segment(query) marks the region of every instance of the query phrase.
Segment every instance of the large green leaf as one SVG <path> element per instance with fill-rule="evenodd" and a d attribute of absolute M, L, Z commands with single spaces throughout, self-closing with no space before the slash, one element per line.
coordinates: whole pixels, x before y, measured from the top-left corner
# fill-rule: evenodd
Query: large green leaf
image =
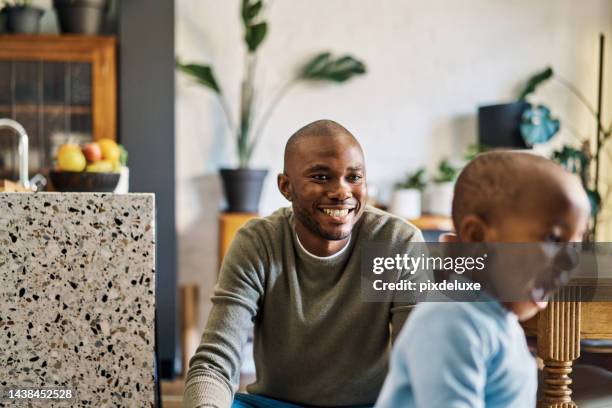
<path fill-rule="evenodd" d="M 322 52 L 314 57 L 307 63 L 304 66 L 301 70 L 300 77 L 304 78 L 308 78 L 317 75 L 329 62 L 331 58 L 331 53 L 327 52 Z"/>
<path fill-rule="evenodd" d="M 262 22 L 257 24 L 248 26 L 245 27 L 245 40 L 247 44 L 249 52 L 254 53 L 265 38 L 267 31 L 267 23 Z"/>
<path fill-rule="evenodd" d="M 262 0 L 255 1 L 253 4 L 250 0 L 243 0 L 242 3 L 241 14 L 243 22 L 245 27 L 251 25 L 252 21 L 257 17 L 263 6 Z"/>
<path fill-rule="evenodd" d="M 553 70 L 551 67 L 547 67 L 542 71 L 537 73 L 530 78 L 528 80 L 524 88 L 520 93 L 518 99 L 522 101 L 530 94 L 534 92 L 537 87 L 549 79 L 553 76 Z"/>
<path fill-rule="evenodd" d="M 215 78 L 213 71 L 211 67 L 207 65 L 191 64 L 182 64 L 179 62 L 177 62 L 177 66 L 179 70 L 188 75 L 194 79 L 200 84 L 209 88 L 220 94 L 221 92 L 220 88 Z"/>
<path fill-rule="evenodd" d="M 586 191 L 591 207 L 591 214 L 594 218 L 595 217 L 597 216 L 600 210 L 601 204 L 601 198 L 599 194 L 596 190 L 587 189 Z"/>
<path fill-rule="evenodd" d="M 344 56 L 334 59 L 328 51 L 317 55 L 305 64 L 300 71 L 299 79 L 308 80 L 319 80 L 337 82 L 343 82 L 357 75 L 363 74 L 367 71 L 365 65 L 360 61 L 349 55 Z"/>

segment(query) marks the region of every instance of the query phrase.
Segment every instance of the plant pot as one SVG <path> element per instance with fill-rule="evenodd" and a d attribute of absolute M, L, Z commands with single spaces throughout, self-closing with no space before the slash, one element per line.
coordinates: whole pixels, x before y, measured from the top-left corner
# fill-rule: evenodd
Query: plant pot
<path fill-rule="evenodd" d="M 527 147 L 521 135 L 520 128 L 521 118 L 523 113 L 530 105 L 525 102 L 515 102 L 503 104 L 484 106 L 478 107 L 478 128 L 479 144 L 488 147 L 516 148 L 523 149 Z"/>
<path fill-rule="evenodd" d="M 421 191 L 414 189 L 398 189 L 393 192 L 389 209 L 390 212 L 407 219 L 415 219 L 421 216 Z"/>
<path fill-rule="evenodd" d="M 32 7 L 24 7 L 21 6 L 17 7 L 8 7 L 2 10 L 2 13 L 5 14 L 6 20 L 5 24 L 6 32 L 9 33 L 35 34 L 39 32 L 40 19 L 44 13 L 43 9 Z"/>
<path fill-rule="evenodd" d="M 53 5 L 56 11 L 61 32 L 66 33 L 94 35 L 99 34 L 103 19 L 108 7 L 107 0 L 54 0 Z"/>
<path fill-rule="evenodd" d="M 428 213 L 434 215 L 451 216 L 452 212 L 452 202 L 454 191 L 454 182 L 445 182 L 443 183 L 435 183 L 428 186 L 425 192 L 426 200 L 426 208 Z"/>
<path fill-rule="evenodd" d="M 220 173 L 227 203 L 227 212 L 257 213 L 259 209 L 259 205 L 263 184 L 268 171 L 259 169 L 221 169 Z"/>

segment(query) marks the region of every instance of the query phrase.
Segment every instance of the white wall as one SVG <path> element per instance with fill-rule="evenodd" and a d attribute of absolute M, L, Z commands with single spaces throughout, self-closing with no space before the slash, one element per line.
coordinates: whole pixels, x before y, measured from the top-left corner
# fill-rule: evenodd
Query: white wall
<path fill-rule="evenodd" d="M 262 202 L 262 213 L 266 214 L 285 204 L 275 186 L 275 175 L 281 170 L 284 142 L 296 129 L 313 120 L 326 117 L 337 120 L 357 136 L 365 149 L 369 181 L 384 188 L 410 170 L 423 165 L 434 168 L 441 157 L 461 157 L 466 146 L 476 141 L 476 109 L 478 105 L 512 100 L 525 77 L 548 65 L 575 84 L 594 101 L 596 93 L 597 34 L 601 31 L 607 33 L 608 73 L 612 62 L 612 2 L 605 0 L 378 0 L 285 0 L 273 2 L 269 12 L 270 33 L 259 54 L 259 96 L 265 103 L 306 58 L 322 50 L 353 54 L 367 63 L 368 74 L 343 85 L 297 86 L 276 111 L 255 154 L 253 165 L 270 169 Z M 235 165 L 234 143 L 227 131 L 220 107 L 212 94 L 178 74 L 176 95 L 177 99 L 177 219 L 179 235 L 180 282 L 200 282 L 203 301 L 210 296 L 216 273 L 217 211 L 222 196 L 215 172 L 219 165 Z M 242 69 L 243 52 L 238 0 L 176 0 L 176 48 L 181 60 L 211 62 L 235 112 Z M 550 82 L 539 92 L 536 99 L 546 102 L 565 124 L 570 123 L 584 134 L 592 134 L 596 127 L 583 108 L 559 85 Z M 604 103 L 609 113 L 611 101 L 608 94 Z M 207 303 L 203 303 L 202 325 L 207 311 Z"/>

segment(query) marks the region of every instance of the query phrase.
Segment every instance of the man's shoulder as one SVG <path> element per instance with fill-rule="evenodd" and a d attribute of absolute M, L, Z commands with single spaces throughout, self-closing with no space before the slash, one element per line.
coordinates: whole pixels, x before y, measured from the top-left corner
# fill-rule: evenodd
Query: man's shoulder
<path fill-rule="evenodd" d="M 271 239 L 274 240 L 283 235 L 285 230 L 291 227 L 291 222 L 293 214 L 291 207 L 285 207 L 277 210 L 273 213 L 264 217 L 257 217 L 250 220 L 239 230 L 239 235 L 250 237 L 256 236 L 263 240 Z"/>
<path fill-rule="evenodd" d="M 394 215 L 380 209 L 367 205 L 364 211 L 362 223 L 361 227 L 362 235 L 373 241 L 403 240 L 416 241 L 422 241 L 422 235 L 420 230 L 404 218 Z"/>

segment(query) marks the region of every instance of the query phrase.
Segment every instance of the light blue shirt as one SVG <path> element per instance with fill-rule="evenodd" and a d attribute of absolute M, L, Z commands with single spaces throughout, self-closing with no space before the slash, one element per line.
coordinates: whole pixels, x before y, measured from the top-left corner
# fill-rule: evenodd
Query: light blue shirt
<path fill-rule="evenodd" d="M 528 350 L 524 333 L 515 314 L 508 311 L 497 301 L 468 302 L 421 303 L 413 311 L 394 346 L 390 362 L 390 369 L 377 403 L 376 408 L 499 408 L 525 408 L 536 407 L 537 369 L 535 361 Z"/>

